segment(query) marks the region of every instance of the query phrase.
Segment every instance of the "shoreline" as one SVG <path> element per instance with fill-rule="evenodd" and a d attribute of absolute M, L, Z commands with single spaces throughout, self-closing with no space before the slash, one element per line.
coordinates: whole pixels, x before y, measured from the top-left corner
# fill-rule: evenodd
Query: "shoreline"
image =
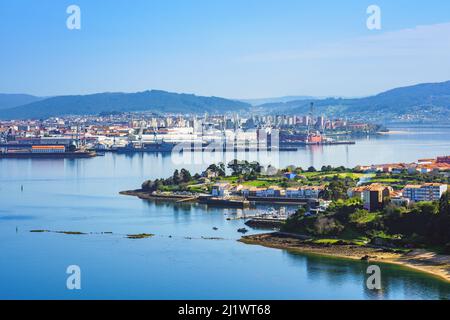
<path fill-rule="evenodd" d="M 120 195 L 127 196 L 131 196 L 136 197 L 142 200 L 159 201 L 157 200 L 163 201 L 179 203 L 193 202 L 197 202 L 197 198 L 192 196 L 170 195 L 153 195 L 141 190 L 130 190 L 128 191 L 123 191 L 119 192 Z"/>
<path fill-rule="evenodd" d="M 388 250 L 381 248 L 348 244 L 344 245 L 332 245 L 311 243 L 300 237 L 294 235 L 276 232 L 242 237 L 239 241 L 249 245 L 257 245 L 277 249 L 287 250 L 292 252 L 313 254 L 337 258 L 364 261 L 384 263 L 397 265 L 428 274 L 438 278 L 450 284 L 450 255 L 441 255 L 421 249 L 416 249 L 406 253 L 399 253 L 394 250 Z"/>
<path fill-rule="evenodd" d="M 407 134 L 411 134 L 411 132 L 407 131 L 396 130 L 394 131 L 382 132 L 378 132 L 379 135 L 396 135 Z"/>
<path fill-rule="evenodd" d="M 245 197 L 240 197 L 242 196 L 225 198 L 219 197 L 215 197 L 205 194 L 198 194 L 182 195 L 169 192 L 155 193 L 151 193 L 141 190 L 130 190 L 118 192 L 120 195 L 137 197 L 143 200 L 157 201 L 158 200 L 179 203 L 185 202 L 190 203 L 197 203 L 229 208 L 244 208 L 248 207 L 252 204 L 261 203 L 269 203 L 283 205 L 303 205 L 314 199 L 299 199 L 275 197 L 257 197 L 253 196 Z"/>

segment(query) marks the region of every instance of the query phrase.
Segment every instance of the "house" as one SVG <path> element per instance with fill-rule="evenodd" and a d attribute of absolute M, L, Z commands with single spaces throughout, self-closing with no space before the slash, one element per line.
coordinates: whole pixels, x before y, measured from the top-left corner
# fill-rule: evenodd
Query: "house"
<path fill-rule="evenodd" d="M 389 198 L 392 188 L 378 184 L 372 184 L 366 188 L 363 192 L 362 198 L 363 202 L 364 208 L 369 211 L 375 211 L 379 210 L 383 208 L 385 203 L 385 199 Z"/>
<path fill-rule="evenodd" d="M 286 197 L 289 198 L 300 198 L 302 194 L 302 192 L 300 188 L 287 188 L 285 192 Z"/>
<path fill-rule="evenodd" d="M 268 197 L 268 192 L 267 188 L 256 188 L 255 192 L 255 196 L 258 197 Z"/>
<path fill-rule="evenodd" d="M 362 200 L 363 194 L 366 188 L 367 187 L 363 186 L 361 187 L 357 187 L 348 189 L 347 194 L 349 198 L 357 198 Z"/>
<path fill-rule="evenodd" d="M 241 193 L 242 193 L 243 189 L 244 191 L 244 186 L 242 185 L 236 185 L 238 186 L 234 187 L 231 191 L 236 194 Z"/>
<path fill-rule="evenodd" d="M 438 157 L 436 161 L 436 163 L 443 164 L 449 164 L 450 166 L 450 156 L 441 156 L 443 157 Z"/>
<path fill-rule="evenodd" d="M 211 195 L 215 197 L 225 197 L 230 195 L 230 193 L 231 185 L 228 183 L 216 183 L 212 188 L 212 190 Z"/>
<path fill-rule="evenodd" d="M 219 177 L 218 173 L 212 170 L 208 169 L 202 173 L 202 177 L 204 177 L 210 179 Z"/>
<path fill-rule="evenodd" d="M 422 165 L 433 164 L 436 160 L 434 159 L 420 159 L 416 162 L 420 165 Z"/>
<path fill-rule="evenodd" d="M 433 171 L 430 167 L 424 166 L 417 166 L 416 170 L 421 173 L 424 174 L 428 173 L 432 171 Z"/>
<path fill-rule="evenodd" d="M 302 192 L 302 194 L 301 194 L 303 198 L 312 198 L 316 199 L 319 198 L 322 193 L 325 189 L 325 187 L 323 186 L 305 186 L 301 188 Z"/>
<path fill-rule="evenodd" d="M 370 184 L 372 185 L 358 187 L 349 189 L 347 193 L 350 198 L 357 198 L 362 200 L 364 205 L 365 210 L 374 211 L 381 209 L 385 203 L 385 199 L 389 197 L 394 190 L 390 187 L 379 184 Z"/>
<path fill-rule="evenodd" d="M 272 186 L 267 189 L 266 194 L 267 197 L 281 197 L 285 195 L 285 190 L 277 186 Z"/>
<path fill-rule="evenodd" d="M 390 200 L 393 205 L 398 206 L 408 206 L 410 204 L 410 200 L 407 198 L 401 197 L 402 196 L 398 197 L 392 197 Z"/>
<path fill-rule="evenodd" d="M 292 172 L 286 172 L 288 173 L 284 173 L 284 177 L 290 180 L 292 180 L 296 178 L 297 176 L 297 174 Z"/>

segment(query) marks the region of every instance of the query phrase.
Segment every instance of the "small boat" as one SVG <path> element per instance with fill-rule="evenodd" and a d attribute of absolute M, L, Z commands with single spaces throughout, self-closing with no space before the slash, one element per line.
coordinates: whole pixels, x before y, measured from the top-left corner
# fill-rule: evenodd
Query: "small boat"
<path fill-rule="evenodd" d="M 241 228 L 237 230 L 239 233 L 243 233 L 244 234 L 248 232 L 249 231 L 245 228 Z"/>

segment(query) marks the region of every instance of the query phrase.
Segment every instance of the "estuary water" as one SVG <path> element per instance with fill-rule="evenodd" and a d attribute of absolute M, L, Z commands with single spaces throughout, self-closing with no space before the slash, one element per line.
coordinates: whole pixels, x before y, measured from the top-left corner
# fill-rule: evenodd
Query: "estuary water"
<path fill-rule="evenodd" d="M 62 160 L 0 160 L 0 299 L 450 299 L 450 285 L 436 278 L 398 266 L 381 265 L 383 289 L 379 292 L 366 289 L 367 263 L 305 255 L 294 254 L 286 251 L 242 244 L 236 241 L 242 236 L 236 230 L 244 226 L 242 220 L 227 220 L 235 211 L 198 205 L 154 203 L 119 195 L 119 191 L 138 188 L 144 180 L 170 176 L 175 168 L 187 168 L 193 172 L 201 172 L 209 163 L 181 163 L 172 159 L 170 155 L 146 154 L 126 155 L 108 154 L 92 159 Z M 421 158 L 450 154 L 450 127 L 445 127 L 390 128 L 399 132 L 381 137 L 357 139 L 357 145 L 304 148 L 294 152 L 283 152 L 277 159 L 279 166 L 295 165 L 302 166 L 342 165 L 350 167 L 360 164 L 372 164 L 403 161 L 411 162 Z M 66 268 L 75 264 L 81 268 L 81 290 L 68 290 Z M 71 235 L 59 233 L 31 233 L 30 230 L 70 231 L 88 233 L 84 235 Z M 126 239 L 126 234 L 153 233 L 153 238 L 137 240 Z M 241 154 L 236 157 L 261 160 L 257 154 Z M 250 234 L 264 231 L 251 229 Z"/>

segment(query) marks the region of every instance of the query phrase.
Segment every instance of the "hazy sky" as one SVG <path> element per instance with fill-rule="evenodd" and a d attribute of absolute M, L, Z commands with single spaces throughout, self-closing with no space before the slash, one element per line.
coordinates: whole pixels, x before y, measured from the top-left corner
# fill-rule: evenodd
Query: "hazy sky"
<path fill-rule="evenodd" d="M 258 0 L 0 0 L 0 92 L 45 95 L 80 94 L 107 91 L 121 91 L 130 92 L 154 89 L 238 98 L 257 98 L 288 95 L 305 95 L 326 96 L 330 95 L 359 96 L 373 94 L 390 88 L 424 82 L 436 82 L 450 80 L 450 1 L 434 0 L 342 1 Z M 382 15 L 382 30 L 371 31 L 366 28 L 366 8 L 372 4 L 379 5 Z M 67 7 L 76 3 L 81 9 L 81 30 L 70 30 L 66 27 Z"/>

